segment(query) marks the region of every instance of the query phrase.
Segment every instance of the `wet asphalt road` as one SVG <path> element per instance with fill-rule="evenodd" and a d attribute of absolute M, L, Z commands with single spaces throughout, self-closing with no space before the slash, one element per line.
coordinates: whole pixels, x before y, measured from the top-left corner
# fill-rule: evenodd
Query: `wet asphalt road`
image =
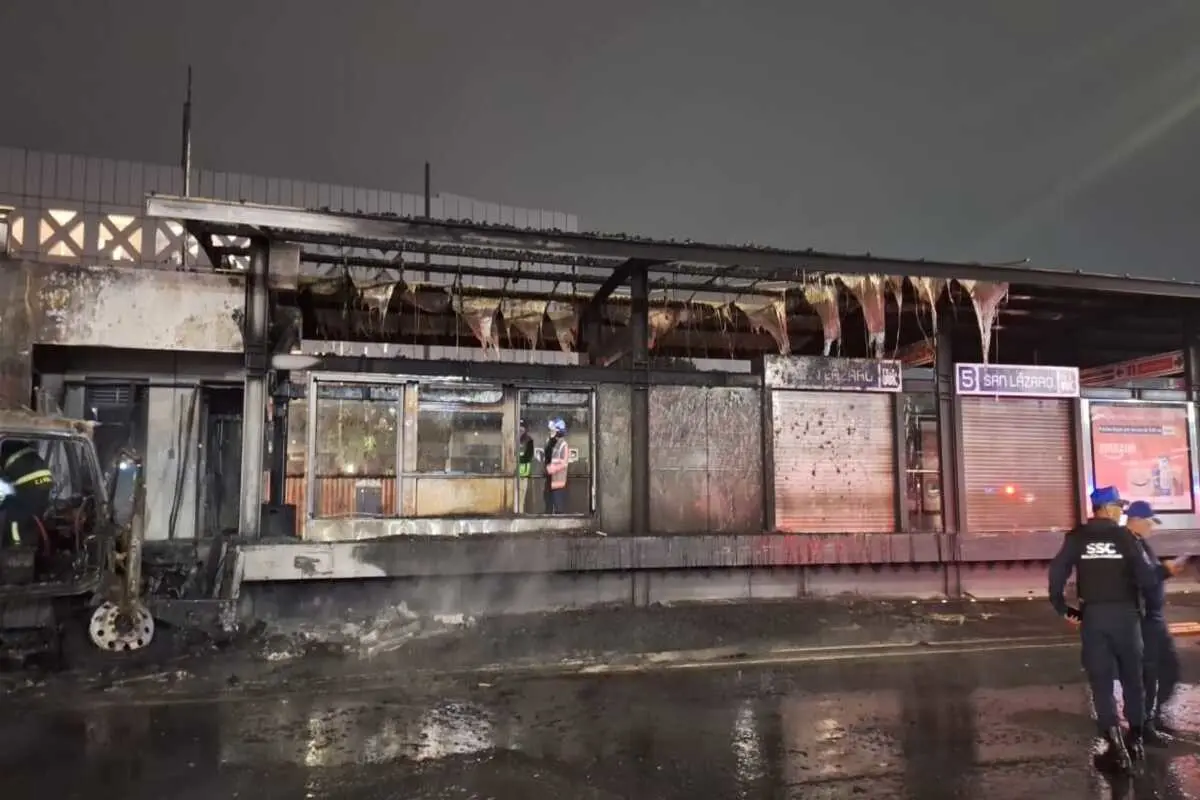
<path fill-rule="evenodd" d="M 814 800 L 852 798 L 1200 798 L 1200 746 L 1181 744 L 1149 762 L 1144 775 L 1128 785 L 1112 786 L 1090 768 L 1085 752 L 1092 729 L 1075 650 L 1048 648 L 801 665 L 765 670 L 730 667 L 589 678 L 488 678 L 489 683 L 455 681 L 318 696 L 292 691 L 268 697 L 222 696 L 187 702 L 165 702 L 153 695 L 117 700 L 98 692 L 65 705 L 10 703 L 0 720 L 1 797 L 12 798 L 342 798 L 364 800 L 391 798 L 804 798 Z M 1200 685 L 1185 684 L 1176 705 L 1176 719 L 1200 741 Z M 1200 680 L 1200 646 L 1183 640 L 1184 680 Z"/>

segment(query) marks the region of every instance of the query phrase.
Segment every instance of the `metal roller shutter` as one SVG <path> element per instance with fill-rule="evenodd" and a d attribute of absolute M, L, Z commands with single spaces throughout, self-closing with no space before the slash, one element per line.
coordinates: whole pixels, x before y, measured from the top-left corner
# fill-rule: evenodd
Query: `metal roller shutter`
<path fill-rule="evenodd" d="M 961 404 L 966 521 L 967 532 L 1011 532 L 1068 529 L 1077 522 L 1076 476 L 1073 455 L 1073 435 L 1071 401 L 1054 399 L 962 397 Z"/>
<path fill-rule="evenodd" d="M 775 529 L 785 532 L 894 532 L 896 527 L 895 492 L 895 451 L 893 397 L 886 394 L 810 392 L 776 390 L 772 397 L 774 437 Z"/>

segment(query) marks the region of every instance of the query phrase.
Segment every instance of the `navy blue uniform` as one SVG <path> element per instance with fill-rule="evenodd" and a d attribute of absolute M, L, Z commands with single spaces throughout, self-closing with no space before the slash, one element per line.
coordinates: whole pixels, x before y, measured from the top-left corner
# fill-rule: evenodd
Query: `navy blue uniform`
<path fill-rule="evenodd" d="M 1065 536 L 1062 546 L 1050 564 L 1049 591 L 1051 603 L 1060 615 L 1068 616 L 1069 608 L 1065 600 L 1065 585 L 1074 571 L 1080 601 L 1082 660 L 1091 687 L 1099 725 L 1102 731 L 1110 731 L 1119 725 L 1112 687 L 1114 678 L 1119 678 L 1122 688 L 1126 718 L 1139 729 L 1145 718 L 1145 710 L 1142 667 L 1143 643 L 1141 626 L 1143 597 L 1148 600 L 1160 582 L 1137 538 L 1126 528 L 1108 519 L 1091 519 Z"/>
<path fill-rule="evenodd" d="M 1179 679 L 1180 669 L 1178 655 L 1165 618 L 1165 580 L 1170 576 L 1145 538 L 1140 538 L 1140 544 L 1155 572 L 1156 588 L 1146 596 L 1145 614 L 1142 623 L 1142 631 L 1144 655 L 1143 678 L 1147 720 L 1161 714 L 1165 705 L 1173 695 Z"/>

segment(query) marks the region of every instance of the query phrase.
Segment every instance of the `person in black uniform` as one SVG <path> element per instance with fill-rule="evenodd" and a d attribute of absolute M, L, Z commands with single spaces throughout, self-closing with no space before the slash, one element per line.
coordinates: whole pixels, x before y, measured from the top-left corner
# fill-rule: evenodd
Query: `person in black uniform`
<path fill-rule="evenodd" d="M 1098 487 L 1090 496 L 1095 516 L 1066 535 L 1061 548 L 1049 565 L 1049 597 L 1057 613 L 1081 626 L 1082 662 L 1091 688 L 1100 734 L 1108 747 L 1097 758 L 1097 764 L 1127 771 L 1141 757 L 1145 714 L 1142 674 L 1143 646 L 1141 628 L 1143 598 L 1152 594 L 1157 583 L 1153 568 L 1133 533 L 1119 523 L 1124 505 L 1116 488 Z M 1122 735 L 1112 688 L 1114 677 L 1120 679 L 1129 729 L 1128 737 Z M 1071 573 L 1075 572 L 1080 608 L 1073 609 L 1065 602 L 1065 587 Z"/>
<path fill-rule="evenodd" d="M 46 462 L 30 442 L 18 440 L 5 440 L 0 446 L 0 478 L 12 486 L 12 494 L 5 498 L 0 506 L 4 518 L 3 541 L 5 546 L 36 545 L 39 536 L 36 520 L 44 516 L 50 505 L 53 482 L 53 475 Z"/>
<path fill-rule="evenodd" d="M 1164 718 L 1165 706 L 1173 696 L 1179 680 L 1180 664 L 1173 638 L 1165 618 L 1165 581 L 1179 573 L 1183 562 L 1169 561 L 1163 564 L 1156 555 L 1147 538 L 1160 522 L 1150 504 L 1144 501 L 1134 501 L 1126 510 L 1127 526 L 1134 534 L 1149 559 L 1158 579 L 1153 597 L 1148 597 L 1142 623 L 1144 658 L 1143 670 L 1146 713 L 1144 732 L 1146 745 L 1164 746 L 1170 739 L 1164 733 L 1168 727 Z"/>

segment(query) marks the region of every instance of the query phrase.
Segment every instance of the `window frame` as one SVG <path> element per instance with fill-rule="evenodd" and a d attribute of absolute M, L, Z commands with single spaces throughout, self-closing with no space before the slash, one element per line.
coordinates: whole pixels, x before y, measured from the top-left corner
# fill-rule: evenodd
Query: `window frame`
<path fill-rule="evenodd" d="M 588 424 L 586 430 L 591 466 L 588 477 L 588 512 L 569 516 L 588 518 L 597 514 L 597 479 L 599 448 L 597 419 L 598 403 L 598 387 L 594 384 L 499 380 L 488 381 L 456 376 L 424 376 L 308 371 L 301 383 L 293 384 L 292 400 L 306 399 L 306 425 L 303 460 L 305 471 L 303 477 L 305 495 L 303 512 L 304 528 L 311 519 L 326 519 L 316 515 L 316 474 L 313 468 L 316 443 L 319 392 L 323 384 L 349 384 L 404 387 L 397 424 L 396 473 L 396 512 L 381 518 L 390 519 L 425 518 L 418 515 L 405 515 L 406 496 L 415 489 L 415 481 L 421 478 L 510 478 L 507 471 L 497 475 L 465 475 L 422 472 L 405 468 L 409 463 L 416 464 L 417 426 L 421 390 L 435 387 L 445 389 L 461 388 L 473 391 L 492 389 L 501 391 L 503 412 L 512 416 L 514 447 L 516 440 L 516 423 L 519 418 L 521 398 L 526 391 L 578 392 L 587 395 Z M 480 514 L 489 518 L 525 519 L 542 515 L 515 515 L 515 498 L 519 480 L 514 461 L 511 477 L 514 500 L 513 507 L 506 512 L 510 517 Z"/>

